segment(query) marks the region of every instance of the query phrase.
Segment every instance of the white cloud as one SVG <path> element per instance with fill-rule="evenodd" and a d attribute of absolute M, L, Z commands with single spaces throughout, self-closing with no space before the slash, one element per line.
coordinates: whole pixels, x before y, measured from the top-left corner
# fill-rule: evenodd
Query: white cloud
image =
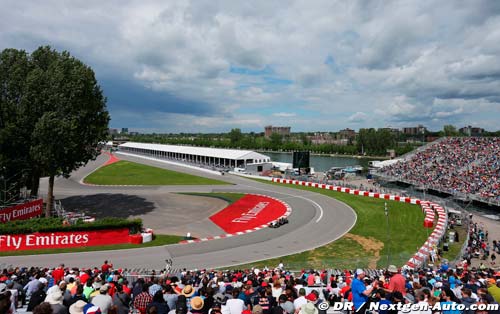
<path fill-rule="evenodd" d="M 298 0 L 283 4 L 268 1 L 236 2 L 228 0 L 156 1 L 141 2 L 116 0 L 103 3 L 96 0 L 86 2 L 26 1 L 4 0 L 0 14 L 0 48 L 12 47 L 32 50 L 41 44 L 50 44 L 59 49 L 66 49 L 93 67 L 100 77 L 132 79 L 153 91 L 162 91 L 183 99 L 191 99 L 214 110 L 200 110 L 182 118 L 183 123 L 176 124 L 177 117 L 168 120 L 181 131 L 188 125 L 209 131 L 241 126 L 245 123 L 256 130 L 273 118 L 302 118 L 289 120 L 295 130 L 331 130 L 333 124 L 338 130 L 356 122 L 367 127 L 381 127 L 388 124 L 400 125 L 418 122 L 437 128 L 449 123 L 466 124 L 470 121 L 477 121 L 498 129 L 494 115 L 486 113 L 496 112 L 500 98 L 500 6 L 494 1 L 481 0 L 468 2 L 418 0 L 373 2 L 358 1 Z M 243 68 L 253 73 L 230 72 L 231 67 Z M 121 111 L 115 111 L 113 121 L 126 118 Z M 138 104 L 138 110 L 148 111 L 148 104 Z M 372 117 L 373 107 L 377 118 Z"/>
<path fill-rule="evenodd" d="M 356 112 L 348 118 L 349 123 L 350 122 L 357 123 L 361 123 L 366 121 L 368 117 L 368 115 L 362 112 Z"/>
<path fill-rule="evenodd" d="M 286 118 L 298 116 L 297 115 L 296 113 L 282 112 L 276 112 L 278 113 L 274 113 L 273 116 L 277 117 L 281 117 Z"/>

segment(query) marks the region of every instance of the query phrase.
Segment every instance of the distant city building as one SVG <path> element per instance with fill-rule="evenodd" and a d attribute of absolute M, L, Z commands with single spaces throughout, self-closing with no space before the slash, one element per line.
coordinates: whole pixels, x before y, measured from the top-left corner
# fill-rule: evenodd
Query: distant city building
<path fill-rule="evenodd" d="M 466 127 L 460 128 L 459 131 L 461 133 L 468 136 L 481 136 L 484 132 L 485 130 L 482 128 L 467 126 Z"/>
<path fill-rule="evenodd" d="M 345 128 L 347 129 L 339 130 L 337 138 L 340 140 L 347 140 L 348 142 L 352 142 L 355 140 L 356 136 L 356 132 L 353 130 L 349 128 Z"/>
<path fill-rule="evenodd" d="M 283 136 L 289 136 L 290 134 L 291 127 L 287 126 L 283 127 L 278 127 L 270 125 L 269 126 L 265 126 L 265 137 L 268 138 L 272 135 L 271 134 L 275 133 L 279 134 Z"/>
<path fill-rule="evenodd" d="M 132 132 L 132 131 L 128 133 L 129 135 L 134 136 L 139 135 L 139 132 Z"/>
<path fill-rule="evenodd" d="M 312 142 L 310 143 L 318 145 L 321 144 L 334 144 L 335 140 L 335 138 L 329 133 L 318 133 L 320 132 L 316 133 L 312 136 L 308 136 L 308 139 Z"/>
<path fill-rule="evenodd" d="M 114 128 L 108 128 L 108 134 L 111 135 L 118 135 L 118 129 Z"/>
<path fill-rule="evenodd" d="M 121 130 L 121 134 L 128 134 L 128 128 L 122 128 Z"/>
<path fill-rule="evenodd" d="M 386 127 L 384 128 L 379 128 L 379 130 L 385 130 L 389 131 L 392 135 L 397 136 L 401 133 L 401 130 L 397 128 Z"/>
<path fill-rule="evenodd" d="M 415 127 L 404 127 L 403 130 L 403 134 L 410 135 L 421 135 L 427 132 L 427 128 L 422 125 L 419 125 Z"/>

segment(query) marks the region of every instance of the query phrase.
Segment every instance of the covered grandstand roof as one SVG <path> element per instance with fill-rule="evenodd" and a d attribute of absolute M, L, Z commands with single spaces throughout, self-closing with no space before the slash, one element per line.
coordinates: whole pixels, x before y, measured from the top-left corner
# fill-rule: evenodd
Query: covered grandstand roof
<path fill-rule="evenodd" d="M 176 145 L 154 144 L 146 143 L 129 142 L 119 145 L 119 147 L 126 147 L 144 149 L 185 154 L 218 158 L 221 158 L 237 160 L 254 159 L 254 160 L 265 159 L 270 160 L 270 157 L 256 152 L 247 150 L 225 149 L 201 147 L 185 146 Z"/>

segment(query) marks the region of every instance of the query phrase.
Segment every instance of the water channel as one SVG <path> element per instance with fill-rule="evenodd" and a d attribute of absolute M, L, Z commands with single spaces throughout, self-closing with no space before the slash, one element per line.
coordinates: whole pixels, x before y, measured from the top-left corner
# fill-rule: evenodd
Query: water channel
<path fill-rule="evenodd" d="M 343 167 L 354 166 L 359 165 L 364 167 L 368 167 L 368 161 L 372 159 L 362 158 L 336 156 L 314 155 L 310 155 L 310 166 L 314 168 L 315 171 L 326 172 L 332 167 Z M 292 163 L 293 159 L 292 153 L 282 152 L 259 152 L 270 157 L 272 161 L 281 162 Z"/>

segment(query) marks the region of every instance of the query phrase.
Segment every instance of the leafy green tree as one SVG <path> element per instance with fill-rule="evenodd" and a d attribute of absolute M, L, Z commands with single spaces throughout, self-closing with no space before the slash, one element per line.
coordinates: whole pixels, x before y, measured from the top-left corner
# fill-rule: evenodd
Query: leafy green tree
<path fill-rule="evenodd" d="M 109 121 L 109 115 L 106 109 L 106 100 L 96 80 L 93 70 L 66 52 L 59 54 L 47 47 L 41 47 L 33 54 L 42 60 L 48 60 L 47 68 L 43 68 L 34 75 L 47 80 L 47 89 L 39 95 L 41 101 L 45 104 L 43 112 L 35 126 L 32 137 L 31 155 L 41 166 L 49 177 L 49 187 L 47 201 L 46 216 L 49 216 L 52 208 L 54 178 L 58 175 L 69 176 L 71 172 L 86 164 L 90 160 L 96 158 L 99 153 L 97 146 L 99 142 L 105 140 Z"/>
<path fill-rule="evenodd" d="M 455 126 L 451 125 L 444 125 L 443 128 L 443 132 L 444 136 L 448 136 L 452 137 L 453 136 L 458 136 L 459 134 Z"/>
<path fill-rule="evenodd" d="M 237 128 L 233 128 L 230 132 L 229 135 L 231 145 L 232 144 L 236 144 L 240 142 L 243 138 L 243 133 L 242 135 L 241 129 Z"/>
<path fill-rule="evenodd" d="M 26 134 L 29 134 L 29 126 L 23 125 L 20 121 L 22 114 L 21 107 L 24 99 L 25 91 L 25 82 L 30 69 L 28 56 L 26 52 L 13 49 L 5 49 L 0 54 L 0 178 L 1 200 L 5 201 L 14 197 L 18 194 L 22 182 L 26 182 L 30 174 L 29 146 L 27 145 L 25 140 Z"/>
<path fill-rule="evenodd" d="M 77 169 L 99 154 L 97 147 L 98 143 L 106 139 L 109 117 L 106 107 L 106 101 L 96 80 L 92 69 L 73 57 L 67 52 L 60 53 L 47 46 L 38 48 L 29 57 L 25 52 L 12 49 L 4 50 L 1 55 L 1 87 L 7 87 L 1 91 L 0 143 L 2 146 L 1 159 L 12 165 L 12 161 L 5 157 L 7 154 L 3 144 L 9 142 L 15 148 L 25 148 L 16 153 L 26 156 L 24 165 L 29 164 L 33 184 L 31 192 L 37 193 L 39 177 L 43 175 L 49 175 L 49 190 L 47 201 L 46 216 L 50 215 L 53 199 L 54 178 L 58 175 L 69 176 L 72 171 Z M 8 114 L 10 119 L 3 119 Z"/>
<path fill-rule="evenodd" d="M 282 143 L 283 138 L 281 137 L 283 136 L 278 133 L 272 133 L 270 136 L 270 143 L 271 149 L 275 150 L 279 149 Z"/>

